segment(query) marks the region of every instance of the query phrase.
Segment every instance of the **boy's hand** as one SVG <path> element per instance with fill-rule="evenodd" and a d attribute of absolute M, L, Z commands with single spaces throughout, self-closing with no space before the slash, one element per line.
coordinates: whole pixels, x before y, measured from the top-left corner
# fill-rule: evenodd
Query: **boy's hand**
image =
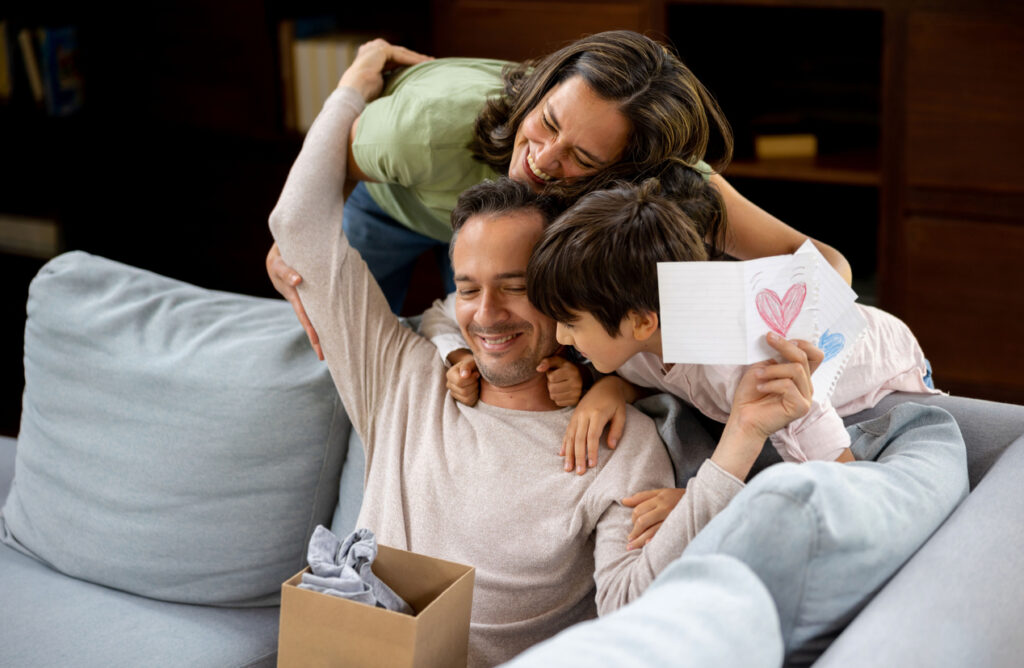
<path fill-rule="evenodd" d="M 446 373 L 446 385 L 455 400 L 469 406 L 474 406 L 479 399 L 480 387 L 479 379 L 480 375 L 477 369 L 475 359 L 469 350 L 455 350 L 447 356 L 452 365 Z"/>
<path fill-rule="evenodd" d="M 572 416 L 559 453 L 565 460 L 565 470 L 570 472 L 574 470 L 581 475 L 586 472 L 587 467 L 596 467 L 601 436 L 608 425 L 607 445 L 610 449 L 614 449 L 624 430 L 627 400 L 623 386 L 626 382 L 615 376 L 608 376 L 597 381 L 580 402 Z"/>
<path fill-rule="evenodd" d="M 582 373 L 574 363 L 556 354 L 552 356 L 542 359 L 536 370 L 546 374 L 549 394 L 552 400 L 559 406 L 565 407 L 574 406 L 578 403 L 582 394 L 583 382 Z"/>
<path fill-rule="evenodd" d="M 627 549 L 631 550 L 642 547 L 648 543 L 656 533 L 664 520 L 680 501 L 685 493 L 685 489 L 679 488 L 665 488 L 644 491 L 623 499 L 623 504 L 634 509 L 632 513 L 633 527 L 628 536 Z"/>
<path fill-rule="evenodd" d="M 765 438 L 809 412 L 813 395 L 811 375 L 824 358 L 822 351 L 809 342 L 797 340 L 788 341 L 771 332 L 767 336 L 767 342 L 781 354 L 783 361 L 767 360 L 752 365 L 742 377 L 734 396 L 732 412 L 737 414 L 743 427 Z"/>

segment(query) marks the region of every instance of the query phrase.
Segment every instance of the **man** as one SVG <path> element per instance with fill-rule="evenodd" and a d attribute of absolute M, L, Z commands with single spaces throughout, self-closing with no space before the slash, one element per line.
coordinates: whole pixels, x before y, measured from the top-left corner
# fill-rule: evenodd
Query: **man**
<path fill-rule="evenodd" d="M 271 228 L 285 260 L 303 276 L 301 298 L 319 337 L 335 383 L 367 453 L 364 499 L 357 525 L 373 529 L 383 544 L 474 565 L 476 576 L 470 640 L 470 665 L 496 665 L 565 627 L 630 602 L 681 552 L 687 541 L 743 487 L 742 482 L 772 426 L 758 422 L 767 412 L 779 419 L 781 401 L 736 412 L 744 418 L 729 426 L 716 453 L 691 480 L 685 497 L 644 550 L 626 549 L 632 514 L 619 500 L 637 490 L 671 485 L 673 471 L 651 420 L 630 408 L 627 430 L 614 453 L 585 477 L 565 476 L 556 455 L 572 411 L 553 405 L 537 363 L 556 349 L 554 322 L 538 313 L 526 299 L 525 273 L 530 253 L 549 217 L 543 203 L 527 188 L 505 179 L 467 190 L 452 218 L 457 231 L 452 253 L 458 293 L 457 319 L 481 370 L 481 401 L 473 408 L 454 402 L 445 390 L 445 367 L 434 346 L 397 322 L 357 252 L 350 248 L 341 231 L 346 138 L 352 122 L 373 92 L 353 72 L 365 58 L 365 46 L 312 127 L 271 217 Z M 792 388 L 786 410 L 795 414 L 807 409 L 800 392 Z M 810 376 L 805 355 L 796 368 L 793 387 Z M 794 345 L 788 354 L 803 355 Z"/>

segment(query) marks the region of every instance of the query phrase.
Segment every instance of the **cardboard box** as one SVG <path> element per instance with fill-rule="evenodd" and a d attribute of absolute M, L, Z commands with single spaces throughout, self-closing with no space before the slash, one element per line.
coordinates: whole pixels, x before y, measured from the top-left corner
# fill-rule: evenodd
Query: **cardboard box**
<path fill-rule="evenodd" d="M 278 667 L 334 666 L 372 666 L 391 667 L 466 666 L 474 577 L 472 567 L 380 545 L 372 571 L 417 611 L 411 616 L 299 588 L 304 569 L 283 584 L 278 652 Z"/>

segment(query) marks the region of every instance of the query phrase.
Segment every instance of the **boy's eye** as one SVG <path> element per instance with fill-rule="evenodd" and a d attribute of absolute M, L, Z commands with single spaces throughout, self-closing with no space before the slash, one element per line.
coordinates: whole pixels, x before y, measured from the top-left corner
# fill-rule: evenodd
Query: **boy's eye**
<path fill-rule="evenodd" d="M 515 294 L 524 294 L 526 291 L 526 285 L 509 285 L 511 286 L 506 286 L 505 291 Z"/>
<path fill-rule="evenodd" d="M 478 292 L 478 288 L 462 288 L 458 290 L 458 295 L 461 297 L 469 297 L 474 295 Z"/>

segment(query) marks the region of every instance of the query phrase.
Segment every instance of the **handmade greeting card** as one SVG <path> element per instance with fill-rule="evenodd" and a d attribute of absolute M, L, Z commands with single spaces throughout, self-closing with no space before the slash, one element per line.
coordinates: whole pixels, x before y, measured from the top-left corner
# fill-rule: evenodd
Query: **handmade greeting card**
<path fill-rule="evenodd" d="M 667 363 L 725 364 L 749 364 L 778 355 L 765 341 L 765 335 L 771 330 L 786 338 L 812 341 L 825 352 L 826 359 L 813 377 L 816 394 L 829 395 L 851 347 L 863 330 L 865 322 L 855 304 L 856 294 L 809 241 L 795 253 L 741 262 L 698 262 L 658 263 L 662 333 L 663 357 Z"/>

